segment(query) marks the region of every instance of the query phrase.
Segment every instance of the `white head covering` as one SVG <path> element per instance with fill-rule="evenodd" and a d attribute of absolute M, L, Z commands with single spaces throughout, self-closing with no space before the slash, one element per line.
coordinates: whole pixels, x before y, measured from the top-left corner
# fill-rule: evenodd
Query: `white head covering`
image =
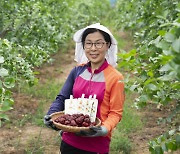
<path fill-rule="evenodd" d="M 105 57 L 108 63 L 114 67 L 117 65 L 117 49 L 118 51 L 117 46 L 117 42 L 113 35 L 112 34 L 105 26 L 101 25 L 99 24 L 101 23 L 95 23 L 97 24 L 93 24 L 88 26 L 84 28 L 79 30 L 75 33 L 73 38 L 76 43 L 75 54 L 75 59 L 73 59 L 79 63 L 77 64 L 87 63 L 88 61 L 88 60 L 85 54 L 81 40 L 82 39 L 82 35 L 86 29 L 91 28 L 93 28 L 101 30 L 109 34 L 111 39 L 111 45 L 107 52 L 106 56 Z"/>

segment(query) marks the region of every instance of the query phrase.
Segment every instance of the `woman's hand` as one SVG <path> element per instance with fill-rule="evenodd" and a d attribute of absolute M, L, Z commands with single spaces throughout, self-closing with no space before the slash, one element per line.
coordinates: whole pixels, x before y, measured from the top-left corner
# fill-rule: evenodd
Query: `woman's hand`
<path fill-rule="evenodd" d="M 50 115 L 45 115 L 44 118 L 44 124 L 48 127 L 53 129 L 57 131 L 61 130 L 59 129 L 54 125 Z"/>
<path fill-rule="evenodd" d="M 89 128 L 91 129 L 87 131 L 82 130 L 78 133 L 76 133 L 76 135 L 81 136 L 87 137 L 91 137 L 106 136 L 108 133 L 108 131 L 106 127 L 104 126 L 100 126 L 96 127 L 98 126 L 94 126 Z"/>

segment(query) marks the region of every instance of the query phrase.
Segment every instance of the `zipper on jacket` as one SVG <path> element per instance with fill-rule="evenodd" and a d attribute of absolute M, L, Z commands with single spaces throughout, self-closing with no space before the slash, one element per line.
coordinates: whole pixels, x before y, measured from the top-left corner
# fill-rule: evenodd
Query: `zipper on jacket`
<path fill-rule="evenodd" d="M 91 73 L 91 75 L 88 86 L 88 90 L 87 91 L 90 96 L 91 94 L 91 82 L 94 75 L 94 73 Z"/>

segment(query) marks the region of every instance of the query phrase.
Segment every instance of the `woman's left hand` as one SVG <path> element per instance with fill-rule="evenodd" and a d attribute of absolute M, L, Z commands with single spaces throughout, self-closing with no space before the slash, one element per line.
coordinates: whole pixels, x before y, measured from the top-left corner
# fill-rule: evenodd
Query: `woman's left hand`
<path fill-rule="evenodd" d="M 82 130 L 78 133 L 75 134 L 79 136 L 90 137 L 105 136 L 108 134 L 108 131 L 106 127 L 104 126 L 97 126 L 99 127 L 95 126 L 90 127 L 90 130 L 86 131 Z"/>

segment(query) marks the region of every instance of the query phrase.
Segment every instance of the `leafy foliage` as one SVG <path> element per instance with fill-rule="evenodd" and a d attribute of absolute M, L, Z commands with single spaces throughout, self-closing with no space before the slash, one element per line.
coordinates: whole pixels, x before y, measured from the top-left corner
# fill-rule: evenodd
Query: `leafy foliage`
<path fill-rule="evenodd" d="M 110 13 L 111 20 L 113 17 L 114 24 L 117 29 L 122 29 L 131 30 L 134 37 L 135 49 L 128 52 L 125 51 L 119 54 L 120 61 L 118 66 L 122 69 L 123 68 L 127 71 L 131 70 L 132 74 L 126 79 L 127 85 L 127 90 L 136 91 L 139 95 L 136 99 L 135 104 L 137 108 L 147 106 L 149 102 L 163 105 L 167 105 L 171 102 L 173 102 L 178 106 L 180 98 L 180 82 L 179 84 L 180 76 L 180 9 L 180 5 L 177 0 L 167 1 L 169 0 L 145 0 L 147 1 L 139 0 L 126 0 L 128 1 L 119 0 L 114 12 L 115 13 Z M 135 77 L 135 80 L 131 80 L 131 76 Z M 164 151 L 161 146 L 159 151 Z M 173 140 L 167 140 L 172 143 L 173 145 Z M 150 144 L 151 149 L 154 144 Z"/>
<path fill-rule="evenodd" d="M 105 12 L 100 11 L 96 8 L 106 8 L 106 5 L 103 6 L 101 2 L 95 1 L 88 1 L 87 0 L 85 4 L 83 0 L 77 1 L 73 0 L 69 1 L 59 0 L 41 0 L 37 1 L 33 0 L 25 0 L 21 1 L 17 0 L 2 0 L 0 3 L 0 72 L 0 123 L 2 119 L 8 119 L 5 112 L 12 109 L 13 101 L 11 94 L 12 88 L 18 84 L 25 81 L 31 86 L 38 82 L 34 75 L 38 72 L 34 72 L 34 67 L 39 67 L 45 62 L 50 62 L 51 60 L 50 55 L 60 50 L 64 52 L 64 48 L 67 48 L 67 43 L 72 37 L 74 31 L 84 26 L 93 22 L 98 22 L 105 14 Z M 104 1 L 104 4 L 108 4 L 108 1 Z"/>
<path fill-rule="evenodd" d="M 179 130 L 173 129 L 166 133 L 151 141 L 150 140 L 149 146 L 150 144 L 149 151 L 153 154 L 157 154 L 155 153 L 162 154 L 165 152 L 168 152 L 178 150 L 176 149 L 180 148 L 180 135 L 177 131 Z"/>

